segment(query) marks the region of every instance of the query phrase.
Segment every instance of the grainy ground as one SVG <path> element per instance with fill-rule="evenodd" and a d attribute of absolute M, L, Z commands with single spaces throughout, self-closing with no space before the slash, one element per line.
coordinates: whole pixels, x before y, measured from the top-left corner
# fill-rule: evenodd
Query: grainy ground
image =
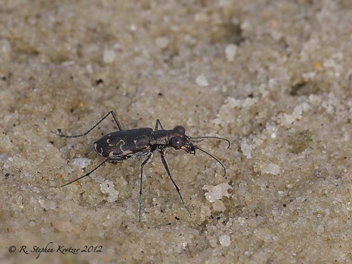
<path fill-rule="evenodd" d="M 352 261 L 351 133 L 352 95 L 352 2 L 348 0 L 333 0 L 266 1 L 262 0 L 180 1 L 40 1 L 0 0 L 0 192 L 1 196 L 0 227 L 0 263 L 172 263 L 348 263 Z M 228 138 L 233 145 L 227 151 L 225 142 L 206 140 L 198 144 L 222 161 L 227 169 L 227 179 L 222 177 L 223 169 L 213 160 L 200 152 L 195 156 L 169 150 L 167 157 L 171 170 L 192 213 L 189 217 L 163 168 L 158 153 L 145 168 L 142 203 L 142 223 L 137 222 L 140 160 L 127 161 L 116 165 L 108 164 L 77 183 L 61 188 L 49 188 L 74 179 L 88 171 L 103 160 L 94 151 L 91 144 L 101 136 L 117 129 L 109 118 L 85 138 L 61 139 L 50 132 L 59 129 L 71 135 L 85 131 L 110 110 L 114 110 L 125 128 L 154 127 L 157 117 L 169 130 L 176 125 L 184 125 L 188 135 L 218 135 Z M 31 253 L 34 246 L 50 249 L 55 252 Z"/>

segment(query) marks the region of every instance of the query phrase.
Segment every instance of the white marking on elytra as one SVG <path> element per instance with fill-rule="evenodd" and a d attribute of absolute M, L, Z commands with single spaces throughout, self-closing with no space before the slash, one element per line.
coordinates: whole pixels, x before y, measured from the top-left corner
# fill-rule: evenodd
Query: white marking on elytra
<path fill-rule="evenodd" d="M 96 152 L 97 150 L 97 143 L 94 143 L 94 148 Z"/>
<path fill-rule="evenodd" d="M 125 152 L 124 151 L 122 148 L 125 144 L 125 143 L 121 138 L 118 144 L 120 145 L 120 148 L 121 153 Z M 122 142 L 121 146 L 120 144 Z"/>
<path fill-rule="evenodd" d="M 110 139 L 107 139 L 106 142 L 109 143 L 110 141 Z"/>
<path fill-rule="evenodd" d="M 124 152 L 120 155 L 125 156 L 132 153 L 132 151 L 130 150 L 125 150 L 127 151 L 122 151 Z"/>
<path fill-rule="evenodd" d="M 100 153 L 102 156 L 103 152 L 103 148 L 102 147 Z"/>
<path fill-rule="evenodd" d="M 124 151 L 122 148 L 124 144 L 125 146 L 125 143 L 121 138 L 119 142 L 118 141 L 116 148 L 118 145 L 120 149 L 119 153 L 115 154 L 113 153 L 116 153 L 116 149 L 115 151 L 110 151 L 108 155 L 110 157 L 117 157 L 124 156 L 133 152 Z M 113 144 L 109 144 L 110 147 L 114 145 Z M 107 139 L 107 143 L 109 143 L 109 139 Z"/>
<path fill-rule="evenodd" d="M 123 157 L 133 153 L 131 150 L 127 150 L 125 151 L 124 151 L 120 154 L 115 155 L 113 151 L 112 150 L 109 154 L 109 157 Z"/>

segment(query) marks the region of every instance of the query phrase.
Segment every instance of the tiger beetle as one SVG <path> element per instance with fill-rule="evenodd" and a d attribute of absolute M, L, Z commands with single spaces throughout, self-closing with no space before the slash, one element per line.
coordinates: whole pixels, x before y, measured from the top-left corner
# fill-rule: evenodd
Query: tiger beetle
<path fill-rule="evenodd" d="M 171 147 L 177 150 L 182 150 L 188 153 L 195 155 L 196 149 L 208 155 L 219 163 L 224 170 L 224 178 L 226 174 L 226 168 L 219 160 L 209 153 L 194 144 L 202 141 L 205 139 L 217 139 L 227 141 L 229 149 L 230 145 L 229 140 L 221 137 L 212 136 L 194 137 L 185 135 L 185 128 L 179 125 L 170 130 L 165 130 L 158 118 L 156 121 L 155 130 L 151 128 L 141 128 L 125 130 L 122 127 L 114 112 L 110 111 L 105 116 L 86 132 L 82 134 L 69 136 L 70 135 L 63 135 L 59 129 L 59 133 L 51 132 L 58 136 L 66 138 L 75 138 L 84 136 L 89 133 L 111 114 L 119 130 L 105 135 L 94 143 L 94 148 L 97 153 L 106 159 L 89 172 L 82 176 L 57 187 L 63 187 L 71 184 L 83 178 L 88 176 L 100 167 L 107 162 L 114 163 L 136 157 L 146 157 L 141 165 L 140 176 L 139 202 L 138 217 L 139 223 L 141 220 L 141 203 L 142 193 L 143 171 L 144 166 L 151 160 L 154 151 L 157 150 L 160 154 L 163 165 L 168 175 L 176 189 L 183 204 L 190 216 L 192 216 L 180 192 L 179 188 L 173 179 L 170 172 L 169 167 L 165 158 L 166 149 Z"/>

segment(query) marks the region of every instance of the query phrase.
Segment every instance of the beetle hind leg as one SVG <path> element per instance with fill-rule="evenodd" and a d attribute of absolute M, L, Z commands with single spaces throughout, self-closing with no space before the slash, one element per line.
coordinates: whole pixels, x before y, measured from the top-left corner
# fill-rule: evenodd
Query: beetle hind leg
<path fill-rule="evenodd" d="M 77 181 L 78 181 L 83 178 L 88 176 L 95 171 L 104 164 L 110 160 L 108 159 L 106 159 L 90 171 L 84 175 L 71 181 L 64 184 L 60 186 L 50 186 L 53 187 L 57 188 L 66 186 L 71 184 Z"/>

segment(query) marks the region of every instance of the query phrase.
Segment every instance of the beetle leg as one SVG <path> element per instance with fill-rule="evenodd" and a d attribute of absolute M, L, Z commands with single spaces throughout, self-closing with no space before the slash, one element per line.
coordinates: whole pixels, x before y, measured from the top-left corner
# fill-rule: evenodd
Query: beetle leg
<path fill-rule="evenodd" d="M 105 160 L 93 169 L 86 174 L 78 178 L 76 178 L 76 179 L 66 183 L 60 186 L 56 186 L 57 187 L 63 187 L 71 184 L 87 176 L 88 176 L 100 167 L 106 162 L 110 160 L 108 159 Z M 55 186 L 51 186 L 54 187 L 55 187 Z"/>
<path fill-rule="evenodd" d="M 139 200 L 139 211 L 138 218 L 140 223 L 141 221 L 141 204 L 142 200 L 141 202 L 142 192 L 142 185 L 143 169 L 144 165 L 145 165 L 149 162 L 153 155 L 152 153 L 149 153 L 147 158 L 145 159 L 141 165 L 141 170 L 140 183 Z"/>
<path fill-rule="evenodd" d="M 179 188 L 173 179 L 170 172 L 167 162 L 165 158 L 165 152 L 161 150 L 160 152 L 161 156 L 161 159 L 165 169 L 166 170 L 168 175 L 176 189 L 183 204 L 185 208 L 191 217 L 191 214 L 188 208 L 188 207 L 184 201 Z"/>
<path fill-rule="evenodd" d="M 158 128 L 159 124 L 161 128 L 163 131 L 164 129 L 159 119 L 156 120 L 155 131 L 158 130 L 159 130 Z"/>
<path fill-rule="evenodd" d="M 110 113 L 113 116 L 114 120 L 120 131 L 124 130 L 123 129 L 121 125 L 114 112 L 115 111 L 110 111 L 99 121 L 91 128 L 89 130 L 82 134 L 69 136 L 68 135 L 64 135 L 60 133 L 51 132 L 58 136 L 68 138 L 74 138 L 84 136 L 88 134 L 90 132 L 96 127 L 105 119 L 107 118 Z"/>

